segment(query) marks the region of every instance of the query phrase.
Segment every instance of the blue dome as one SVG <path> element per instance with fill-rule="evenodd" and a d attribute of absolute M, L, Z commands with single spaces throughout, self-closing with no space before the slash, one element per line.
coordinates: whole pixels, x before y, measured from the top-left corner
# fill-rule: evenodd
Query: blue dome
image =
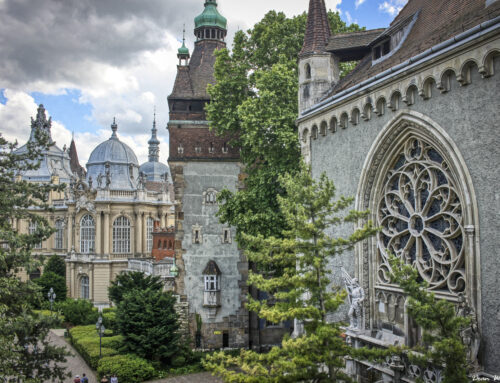
<path fill-rule="evenodd" d="M 104 176 L 109 172 L 111 179 L 110 189 L 136 189 L 139 174 L 138 170 L 139 166 L 137 158 L 132 149 L 127 145 L 119 140 L 116 133 L 117 129 L 115 121 L 111 126 L 113 133 L 110 139 L 98 145 L 91 154 L 87 164 L 88 178 L 92 177 L 95 186 L 100 186 L 96 182 L 99 176 Z"/>
<path fill-rule="evenodd" d="M 147 181 L 154 182 L 161 182 L 165 180 L 164 174 L 167 173 L 168 177 L 167 179 L 171 184 L 171 176 L 169 167 L 165 164 L 160 162 L 150 162 L 143 163 L 140 167 L 138 171 L 144 173 L 147 177 Z"/>

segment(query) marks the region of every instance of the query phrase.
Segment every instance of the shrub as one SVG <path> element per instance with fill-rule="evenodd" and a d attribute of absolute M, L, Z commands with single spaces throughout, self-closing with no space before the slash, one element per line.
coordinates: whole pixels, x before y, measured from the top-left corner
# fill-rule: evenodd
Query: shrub
<path fill-rule="evenodd" d="M 114 374 L 117 376 L 120 383 L 137 383 L 152 379 L 156 377 L 156 373 L 154 367 L 149 362 L 134 355 L 126 354 L 128 355 L 119 355 L 108 357 L 104 357 L 99 361 L 97 370 L 99 377 L 99 379 L 106 375 L 107 376 Z"/>
<path fill-rule="evenodd" d="M 66 282 L 65 278 L 53 272 L 47 271 L 49 272 L 44 272 L 42 276 L 34 281 L 37 285 L 41 286 L 42 290 L 43 300 L 47 301 L 48 299 L 47 294 L 52 287 L 56 295 L 56 301 L 64 301 L 67 297 L 67 291 Z"/>
<path fill-rule="evenodd" d="M 100 355 L 99 350 L 99 337 L 94 324 L 93 325 L 83 326 L 74 327 L 69 331 L 71 342 L 75 348 L 82 357 L 93 369 L 97 369 Z M 107 334 L 111 334 L 111 331 L 106 330 L 105 334 L 102 338 L 101 342 L 102 352 L 102 356 L 111 356 L 118 355 L 124 338 L 120 335 L 114 336 L 106 336 Z"/>
<path fill-rule="evenodd" d="M 60 312 L 47 310 L 34 310 L 34 314 L 35 313 L 41 316 L 53 318 L 54 320 L 55 325 L 59 328 L 61 328 L 62 324 L 65 320 L 63 315 Z"/>
<path fill-rule="evenodd" d="M 119 330 L 118 329 L 117 327 L 116 316 L 116 308 L 107 308 L 109 309 L 104 309 L 102 314 L 103 322 L 105 328 L 115 331 Z"/>
<path fill-rule="evenodd" d="M 176 368 L 177 367 L 181 367 L 185 365 L 186 363 L 186 358 L 182 356 L 177 356 L 173 358 L 172 359 L 171 363 L 172 367 Z"/>
<path fill-rule="evenodd" d="M 74 325 L 85 325 L 96 324 L 98 317 L 98 310 L 94 307 L 92 303 L 86 300 L 79 299 L 77 300 L 68 300 L 61 305 L 61 309 L 66 320 L 68 322 Z"/>
<path fill-rule="evenodd" d="M 47 262 L 44 269 L 44 273 L 51 272 L 52 272 L 64 278 L 66 277 L 66 267 L 65 262 L 61 256 L 57 255 L 52 255 Z"/>

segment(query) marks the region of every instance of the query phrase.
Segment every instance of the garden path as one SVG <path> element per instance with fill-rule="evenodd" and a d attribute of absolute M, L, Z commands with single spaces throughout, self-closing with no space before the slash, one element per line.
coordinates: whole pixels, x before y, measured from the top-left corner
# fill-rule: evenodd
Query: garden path
<path fill-rule="evenodd" d="M 97 383 L 97 378 L 92 370 L 85 362 L 78 353 L 74 350 L 72 346 L 65 341 L 63 336 L 64 330 L 51 330 L 48 337 L 49 337 L 51 343 L 56 346 L 65 347 L 72 355 L 67 357 L 67 361 L 65 365 L 67 367 L 67 371 L 71 372 L 72 376 L 64 381 L 64 383 L 73 383 L 74 379 L 77 374 L 82 378 L 82 373 L 85 373 L 89 380 L 89 383 Z"/>
<path fill-rule="evenodd" d="M 220 379 L 211 375 L 209 372 L 205 372 L 203 373 L 199 373 L 195 374 L 185 375 L 169 378 L 158 380 L 151 381 L 147 383 L 220 383 L 224 382 Z"/>

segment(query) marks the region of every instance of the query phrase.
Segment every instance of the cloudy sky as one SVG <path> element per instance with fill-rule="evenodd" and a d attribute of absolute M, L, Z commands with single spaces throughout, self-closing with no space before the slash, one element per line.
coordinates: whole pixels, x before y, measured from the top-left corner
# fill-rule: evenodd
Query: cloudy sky
<path fill-rule="evenodd" d="M 168 134 L 165 128 L 168 120 L 168 107 L 166 98 L 171 91 L 175 77 L 177 60 L 176 53 L 182 39 L 182 30 L 185 23 L 188 46 L 192 51 L 194 19 L 203 9 L 203 0 L 0 0 L 0 132 L 10 140 L 17 139 L 22 145 L 29 135 L 30 117 L 36 114 L 37 104 L 43 103 L 53 120 L 53 138 L 60 147 L 69 143 L 73 132 L 82 165 L 85 165 L 93 148 L 111 135 L 109 126 L 114 116 L 118 121 L 120 138 L 134 149 L 141 163 L 147 160 L 147 145 L 153 118 L 153 110 L 156 105 L 158 126 L 162 143 L 160 157 L 165 163 L 168 156 Z M 309 0 L 219 0 L 219 11 L 228 18 L 229 42 L 237 29 L 248 29 L 263 17 L 266 12 L 272 9 L 285 12 L 289 17 L 307 11 Z M 369 28 L 386 27 L 408 0 L 326 0 L 328 8 L 338 10 L 345 21 L 354 22 Z"/>

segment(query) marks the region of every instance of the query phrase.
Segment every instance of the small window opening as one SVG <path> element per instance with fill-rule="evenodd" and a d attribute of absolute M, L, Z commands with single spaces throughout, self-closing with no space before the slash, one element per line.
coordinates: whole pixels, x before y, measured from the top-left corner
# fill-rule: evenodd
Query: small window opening
<path fill-rule="evenodd" d="M 311 77 L 311 68 L 310 64 L 306 64 L 305 67 L 305 75 L 306 79 L 310 79 Z"/>

